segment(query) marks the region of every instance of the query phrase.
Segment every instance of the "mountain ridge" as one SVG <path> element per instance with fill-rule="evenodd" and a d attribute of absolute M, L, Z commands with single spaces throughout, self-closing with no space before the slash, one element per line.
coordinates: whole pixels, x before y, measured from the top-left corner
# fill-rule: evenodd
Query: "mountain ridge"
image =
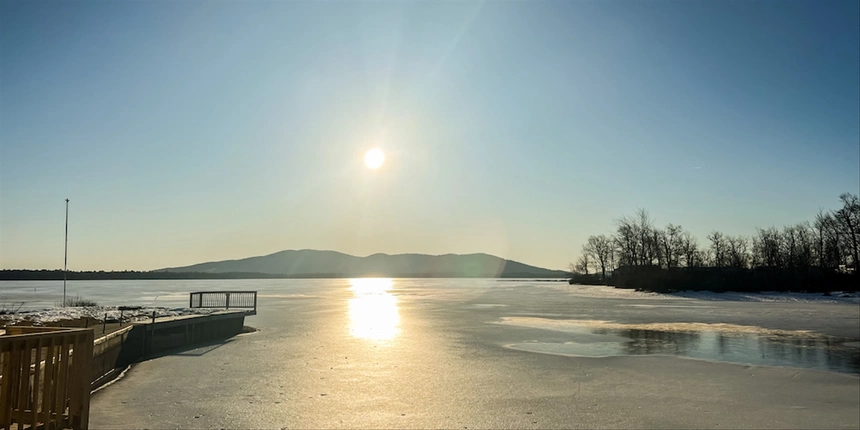
<path fill-rule="evenodd" d="M 562 278 L 568 276 L 567 272 L 542 268 L 484 253 L 434 255 L 413 253 L 394 254 L 376 253 L 361 257 L 330 250 L 300 249 L 302 250 L 284 250 L 265 255 L 236 259 L 206 262 L 185 266 L 163 268 L 152 271 L 163 273 L 189 273 L 193 272 L 213 274 L 224 273 L 253 273 L 288 276 L 318 276 L 325 275 L 337 277 L 374 276 L 391 277 L 481 277 L 490 278 L 527 276 L 532 277 Z"/>

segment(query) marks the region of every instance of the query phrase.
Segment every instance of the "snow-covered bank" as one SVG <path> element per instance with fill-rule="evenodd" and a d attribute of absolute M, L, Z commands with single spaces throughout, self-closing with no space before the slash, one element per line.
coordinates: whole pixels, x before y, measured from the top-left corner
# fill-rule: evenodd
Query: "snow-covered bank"
<path fill-rule="evenodd" d="M 727 292 L 723 293 L 685 291 L 666 295 L 671 296 L 702 300 L 742 301 L 747 302 L 786 302 L 809 303 L 837 303 L 860 304 L 860 293 L 852 292 L 833 292 L 828 296 L 818 293 L 796 293 L 774 292 L 748 293 Z"/>
<path fill-rule="evenodd" d="M 26 320 L 34 325 L 40 325 L 54 322 L 74 320 L 85 318 L 90 318 L 100 321 L 118 321 L 121 315 L 124 322 L 129 322 L 152 317 L 153 311 L 157 317 L 170 317 L 190 315 L 202 315 L 218 311 L 220 309 L 200 309 L 156 307 L 142 307 L 138 309 L 121 311 L 115 306 L 94 306 L 92 307 L 57 307 L 33 310 L 25 310 L 0 316 L 0 325 L 13 324 Z"/>
<path fill-rule="evenodd" d="M 538 286 L 563 291 L 569 294 L 583 297 L 598 298 L 684 300 L 727 301 L 760 302 L 828 303 L 855 304 L 860 304 L 860 293 L 835 291 L 828 296 L 819 293 L 773 292 L 748 293 L 732 292 L 718 293 L 706 291 L 685 291 L 673 293 L 660 293 L 639 291 L 608 286 L 544 284 L 534 284 Z"/>

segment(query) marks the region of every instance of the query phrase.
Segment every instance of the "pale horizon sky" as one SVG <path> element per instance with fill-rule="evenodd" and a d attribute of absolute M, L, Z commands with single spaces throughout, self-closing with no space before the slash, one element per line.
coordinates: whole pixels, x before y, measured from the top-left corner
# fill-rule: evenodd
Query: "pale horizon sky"
<path fill-rule="evenodd" d="M 782 226 L 812 219 L 819 208 L 836 209 L 841 192 L 860 193 L 860 5 L 857 1 L 650 1 L 317 1 L 11 1 L 0 2 L 0 268 L 63 268 L 64 199 L 69 197 L 69 270 L 145 270 L 269 254 L 286 249 L 334 250 L 360 256 L 378 253 L 487 253 L 541 267 L 564 269 L 577 256 L 588 235 L 613 232 L 616 219 L 645 207 L 661 226 L 671 222 L 692 231 L 703 245 L 710 230 L 749 235 L 758 227 Z M 386 152 L 385 164 L 374 172 L 363 166 L 364 153 L 375 146 Z"/>

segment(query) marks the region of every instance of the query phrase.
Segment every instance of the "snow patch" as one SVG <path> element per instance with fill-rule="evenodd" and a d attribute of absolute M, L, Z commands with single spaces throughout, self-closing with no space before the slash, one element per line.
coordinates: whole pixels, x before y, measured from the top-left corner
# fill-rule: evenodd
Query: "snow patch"
<path fill-rule="evenodd" d="M 826 296 L 820 293 L 774 292 L 748 293 L 732 292 L 718 293 L 706 291 L 685 291 L 673 293 L 661 293 L 638 291 L 631 289 L 617 288 L 609 286 L 569 285 L 546 283 L 536 283 L 530 285 L 557 290 L 579 297 L 605 299 L 609 298 L 655 300 L 680 300 L 731 301 L 756 302 L 772 302 L 860 304 L 860 293 L 835 291 Z"/>
<path fill-rule="evenodd" d="M 13 324 L 23 321 L 29 321 L 36 325 L 41 325 L 47 323 L 85 318 L 90 318 L 100 321 L 118 321 L 122 314 L 123 321 L 128 322 L 151 318 L 154 311 L 157 318 L 193 315 L 204 315 L 222 310 L 217 309 L 150 307 L 143 307 L 139 309 L 120 311 L 117 306 L 95 306 L 93 307 L 57 307 L 45 309 L 27 310 L 0 316 L 0 320 L 8 324 Z"/>

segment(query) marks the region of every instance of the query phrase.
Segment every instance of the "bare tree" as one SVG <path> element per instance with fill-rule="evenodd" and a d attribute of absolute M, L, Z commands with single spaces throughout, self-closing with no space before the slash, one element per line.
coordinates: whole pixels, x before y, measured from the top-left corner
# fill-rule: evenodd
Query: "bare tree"
<path fill-rule="evenodd" d="M 601 271 L 602 280 L 606 278 L 606 269 L 610 262 L 610 259 L 614 249 L 613 240 L 605 235 L 599 235 L 597 236 L 590 236 L 587 242 L 583 247 L 583 253 L 589 256 L 591 261 L 596 262 Z"/>
<path fill-rule="evenodd" d="M 670 223 L 661 231 L 660 244 L 662 247 L 662 252 L 666 267 L 668 269 L 679 266 L 679 262 L 681 253 L 682 241 L 682 237 L 683 230 L 681 226 L 677 226 Z"/>
<path fill-rule="evenodd" d="M 587 253 L 583 252 L 575 263 L 571 263 L 570 268 L 573 273 L 579 273 L 587 275 L 589 274 L 589 267 L 591 262 Z"/>
<path fill-rule="evenodd" d="M 617 258 L 619 266 L 627 266 L 638 265 L 639 259 L 637 245 L 637 236 L 634 222 L 625 216 L 616 221 L 617 225 L 617 233 L 615 238 L 617 253 Z"/>
<path fill-rule="evenodd" d="M 797 237 L 795 229 L 791 226 L 787 226 L 783 228 L 781 244 L 781 256 L 780 260 L 782 261 L 784 266 L 790 269 L 794 269 L 796 266 L 797 242 Z"/>
<path fill-rule="evenodd" d="M 796 239 L 796 248 L 794 257 L 795 261 L 794 263 L 796 267 L 807 272 L 814 262 L 814 234 L 808 222 L 804 222 L 796 225 L 794 227 Z"/>
<path fill-rule="evenodd" d="M 844 255 L 842 248 L 844 240 L 840 240 L 838 223 L 831 213 L 826 213 L 820 210 L 815 219 L 816 246 L 816 250 L 818 261 L 818 266 L 826 269 L 835 270 L 843 263 Z"/>
<path fill-rule="evenodd" d="M 698 250 L 698 244 L 696 238 L 688 232 L 683 232 L 680 237 L 680 255 L 684 256 L 686 267 L 694 267 L 702 264 L 701 257 Z"/>
<path fill-rule="evenodd" d="M 624 216 L 616 221 L 617 229 L 615 240 L 615 246 L 617 253 L 618 264 L 623 266 L 628 265 L 643 265 L 662 264 L 662 251 L 660 241 L 660 232 L 654 228 L 654 223 L 648 212 L 640 208 L 633 217 Z"/>
<path fill-rule="evenodd" d="M 753 251 L 755 264 L 759 266 L 776 267 L 783 267 L 782 258 L 781 247 L 782 238 L 780 233 L 774 226 L 767 229 L 757 229 L 757 234 L 753 239 Z"/>
<path fill-rule="evenodd" d="M 813 226 L 816 258 L 817 265 L 822 268 L 826 267 L 825 248 L 825 243 L 827 235 L 829 214 L 825 214 L 820 207 L 815 219 Z"/>
<path fill-rule="evenodd" d="M 614 271 L 618 266 L 618 249 L 616 245 L 616 239 L 614 236 L 610 236 L 611 246 L 610 258 L 610 262 L 609 267 Z"/>
<path fill-rule="evenodd" d="M 747 238 L 742 236 L 726 236 L 725 238 L 727 253 L 727 262 L 730 267 L 737 268 L 747 268 L 749 264 L 748 244 L 749 242 Z"/>
<path fill-rule="evenodd" d="M 845 250 L 844 254 L 850 255 L 852 258 L 851 264 L 858 273 L 860 273 L 860 239 L 860 198 L 856 195 L 848 193 L 844 193 L 839 197 L 844 206 L 838 210 L 833 211 L 833 217 L 837 223 L 839 235 L 843 237 L 844 246 Z"/>
<path fill-rule="evenodd" d="M 665 265 L 666 258 L 664 254 L 664 248 L 661 243 L 665 232 L 653 227 L 650 231 L 650 236 L 649 245 L 651 250 L 652 258 L 651 264 L 656 264 L 657 267 L 664 267 Z"/>
<path fill-rule="evenodd" d="M 649 213 L 644 209 L 639 209 L 634 216 L 633 221 L 633 225 L 635 236 L 638 241 L 637 246 L 639 257 L 638 265 L 652 265 L 658 259 L 659 249 L 659 245 L 656 240 L 658 236 L 654 228 L 654 223 Z"/>
<path fill-rule="evenodd" d="M 714 259 L 713 251 L 711 247 L 706 247 L 708 248 L 703 248 L 698 251 L 697 255 L 699 259 L 701 266 L 705 266 L 714 267 L 716 266 Z"/>
<path fill-rule="evenodd" d="M 815 266 L 831 271 L 845 266 L 860 273 L 860 197 L 849 193 L 839 195 L 843 207 L 827 212 L 821 208 L 812 223 L 805 222 L 779 229 L 775 227 L 759 228 L 753 237 L 731 236 L 714 230 L 707 236 L 710 246 L 699 246 L 695 237 L 678 225 L 669 224 L 663 229 L 655 228 L 653 219 L 645 209 L 639 209 L 631 216 L 624 216 L 616 221 L 616 231 L 614 235 L 591 236 L 583 248 L 583 254 L 571 268 L 581 272 L 600 271 L 602 277 L 606 278 L 607 268 L 615 269 L 626 266 L 642 266 L 653 265 L 670 270 L 677 267 L 694 267 L 706 265 L 737 268 L 768 267 L 804 272 Z"/>
<path fill-rule="evenodd" d="M 728 261 L 728 256 L 727 241 L 722 233 L 714 230 L 708 237 L 711 242 L 711 247 L 710 247 L 713 259 L 713 265 L 718 268 L 725 267 Z"/>

